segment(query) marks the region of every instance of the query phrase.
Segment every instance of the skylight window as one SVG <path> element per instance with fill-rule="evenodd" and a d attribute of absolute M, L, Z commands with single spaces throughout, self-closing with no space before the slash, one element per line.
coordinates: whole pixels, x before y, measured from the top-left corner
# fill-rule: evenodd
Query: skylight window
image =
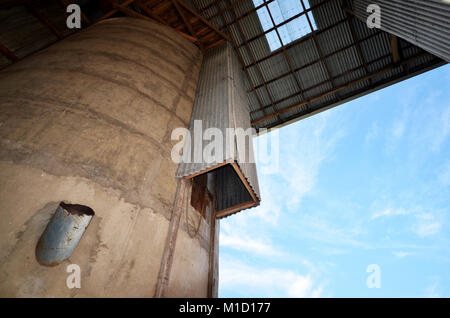
<path fill-rule="evenodd" d="M 275 25 L 278 25 L 301 13 L 304 9 L 300 0 L 274 0 L 267 5 L 257 10 L 257 13 L 264 31 L 274 28 L 274 25 L 268 11 L 269 9 Z M 312 32 L 306 14 L 304 14 L 276 28 L 284 45 L 294 41 Z M 281 44 L 275 29 L 265 34 L 270 48 L 273 51 L 281 47 Z M 313 29 L 317 29 L 314 18 L 311 12 L 307 12 L 308 16 L 311 22 Z M 264 0 L 253 0 L 255 7 L 264 4 Z M 307 10 L 309 8 L 309 0 L 302 0 Z"/>

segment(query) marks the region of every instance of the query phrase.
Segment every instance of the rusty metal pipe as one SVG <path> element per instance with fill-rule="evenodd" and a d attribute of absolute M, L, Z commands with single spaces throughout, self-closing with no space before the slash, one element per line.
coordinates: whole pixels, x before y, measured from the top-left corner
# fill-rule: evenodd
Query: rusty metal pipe
<path fill-rule="evenodd" d="M 70 257 L 77 246 L 90 221 L 95 214 L 93 210 L 87 206 L 75 204 L 68 204 L 61 202 L 55 212 L 39 240 L 36 247 L 36 259 L 41 265 L 50 266 L 55 266 L 59 264 Z"/>

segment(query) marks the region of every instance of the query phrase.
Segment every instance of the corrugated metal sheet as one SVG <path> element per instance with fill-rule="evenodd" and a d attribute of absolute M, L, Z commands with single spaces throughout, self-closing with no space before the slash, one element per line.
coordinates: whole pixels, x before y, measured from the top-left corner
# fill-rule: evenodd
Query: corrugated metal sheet
<path fill-rule="evenodd" d="M 351 10 L 367 15 L 365 8 L 368 3 L 382 3 L 383 14 L 382 25 L 394 25 L 399 38 L 400 56 L 402 60 L 422 54 L 422 50 L 416 44 L 430 50 L 439 56 L 445 54 L 447 60 L 450 53 L 450 4 L 443 0 L 304 0 L 306 7 L 313 9 L 307 15 L 313 19 L 317 28 L 314 38 L 308 31 L 308 26 L 303 24 L 297 26 L 304 36 L 290 43 L 285 43 L 287 56 L 296 76 L 294 77 L 281 47 L 272 52 L 252 0 L 184 0 L 194 9 L 200 8 L 201 14 L 215 26 L 225 33 L 229 33 L 248 72 L 250 78 L 245 77 L 244 84 L 247 92 L 251 119 L 257 128 L 272 127 L 283 123 L 286 118 L 300 117 L 318 109 L 339 103 L 347 97 L 358 96 L 364 89 L 368 92 L 389 82 L 395 83 L 400 78 L 408 78 L 413 70 L 430 69 L 430 65 L 438 66 L 444 64 L 441 59 L 431 54 L 420 56 L 401 65 L 394 65 L 391 53 L 389 34 L 381 30 L 368 28 L 365 22 L 350 14 Z M 0 42 L 20 58 L 56 40 L 55 35 L 23 6 L 0 11 L 0 31 Z M 40 3 L 43 15 L 49 16 L 52 23 L 57 29 L 70 34 L 65 25 L 65 17 L 58 3 L 35 1 Z M 395 67 L 368 80 L 356 81 L 363 76 L 383 69 L 390 65 Z M 0 68 L 11 63 L 10 59 L 0 54 Z M 293 27 L 295 21 L 305 20 L 306 15 L 303 11 L 301 16 L 285 23 Z M 414 44 L 405 45 L 402 34 L 411 35 Z M 304 101 L 302 95 L 315 100 L 305 105 L 294 106 Z M 340 91 L 324 96 L 323 93 L 341 86 Z M 251 92 L 251 83 L 258 88 L 255 92 Z M 277 39 L 275 30 L 269 34 Z M 266 4 L 272 2 L 280 0 L 264 0 Z M 348 6 L 350 11 L 346 12 L 343 6 Z M 273 17 L 279 23 L 280 17 Z"/>
<path fill-rule="evenodd" d="M 380 19 L 381 25 L 381 29 L 402 38 L 447 61 L 450 61 L 450 2 L 442 0 L 354 0 L 354 9 L 356 14 L 362 21 L 366 21 L 371 12 L 367 12 L 367 7 L 371 4 L 379 5 L 381 9 Z"/>
<path fill-rule="evenodd" d="M 384 68 L 392 63 L 389 34 L 376 29 L 370 29 L 358 19 L 349 18 L 343 8 L 341 0 L 309 0 L 312 15 L 317 26 L 317 40 L 326 59 L 318 62 L 320 56 L 316 44 L 310 34 L 287 45 L 286 51 L 306 98 L 314 98 L 326 92 Z M 234 17 L 230 9 L 225 8 L 236 1 L 231 0 L 218 2 L 227 22 L 233 22 L 228 28 L 232 38 L 237 45 L 245 66 L 253 65 L 255 61 L 252 57 L 265 60 L 247 69 L 254 86 L 262 86 L 255 91 L 262 103 L 261 106 L 253 91 L 248 94 L 251 119 L 256 120 L 275 111 L 298 104 L 303 101 L 298 87 L 287 65 L 282 49 L 271 51 L 256 12 L 251 12 L 255 8 L 252 0 L 241 1 L 234 8 L 237 17 L 247 16 L 233 23 Z M 430 62 L 440 66 L 441 61 L 430 56 L 411 62 L 404 68 L 399 66 L 370 80 L 358 82 L 335 93 L 325 96 L 306 105 L 291 108 L 281 114 L 257 123 L 255 127 L 272 127 L 288 119 L 301 116 L 315 110 L 339 103 L 345 99 L 373 89 L 378 86 L 385 85 L 387 81 L 395 82 L 400 78 L 409 76 L 409 71 L 421 66 L 428 68 Z M 421 51 L 402 47 L 400 52 L 406 58 L 417 54 Z M 202 13 L 206 19 L 218 13 L 216 4 Z M 226 32 L 222 18 L 218 16 L 211 21 Z M 213 0 L 195 0 L 201 9 L 213 3 Z M 349 25 L 353 24 L 356 40 L 360 42 L 362 60 Z M 274 103 L 273 108 L 268 92 L 263 85 L 263 80 L 269 83 L 267 87 Z M 325 66 L 325 62 L 331 74 L 335 79 L 331 81 Z M 250 91 L 250 84 L 246 79 L 246 88 Z M 244 38 L 248 41 L 249 49 L 245 47 Z M 239 22 L 243 35 L 238 27 Z M 353 1 L 345 1 L 351 5 Z M 412 3 L 424 2 L 416 0 Z M 263 112 L 260 107 L 266 107 Z"/>
<path fill-rule="evenodd" d="M 216 211 L 223 211 L 230 208 L 230 207 L 237 206 L 242 203 L 251 202 L 252 198 L 240 180 L 237 174 L 231 165 L 226 165 L 215 170 L 217 183 L 216 185 L 218 189 L 216 198 L 217 202 Z M 240 210 L 236 210 L 231 213 L 237 213 Z"/>
<path fill-rule="evenodd" d="M 180 163 L 176 174 L 177 178 L 190 177 L 221 167 L 217 172 L 218 182 L 217 213 L 226 210 L 230 213 L 238 212 L 242 203 L 248 203 L 248 197 L 253 201 L 253 206 L 259 205 L 260 194 L 251 138 L 245 143 L 240 143 L 234 135 L 232 144 L 225 142 L 229 128 L 246 130 L 251 128 L 247 94 L 244 85 L 243 74 L 239 62 L 233 49 L 228 42 L 207 51 L 203 59 L 194 105 L 190 122 L 191 144 L 190 151 L 192 162 L 186 162 Z M 209 128 L 216 128 L 220 130 L 224 139 L 222 152 L 223 156 L 208 163 L 203 159 L 203 150 L 211 141 L 201 140 L 202 147 L 195 147 L 196 130 L 197 120 L 201 120 L 201 127 L 203 132 Z M 224 168 L 223 163 L 237 163 L 237 165 Z M 240 179 L 239 173 L 243 175 L 244 180 Z M 248 192 L 247 184 L 251 193 Z"/>

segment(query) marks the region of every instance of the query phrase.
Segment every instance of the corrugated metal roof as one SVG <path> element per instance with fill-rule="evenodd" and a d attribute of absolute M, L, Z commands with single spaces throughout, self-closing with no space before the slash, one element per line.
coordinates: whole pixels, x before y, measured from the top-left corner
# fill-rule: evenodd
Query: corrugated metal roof
<path fill-rule="evenodd" d="M 385 23 L 394 25 L 403 32 L 417 32 L 418 37 L 415 43 L 419 45 L 427 45 L 437 53 L 448 54 L 450 50 L 450 3 L 441 0 L 298 0 L 301 5 L 303 1 L 307 9 L 269 29 L 265 31 L 259 19 L 253 0 L 183 0 L 200 13 L 218 29 L 229 34 L 246 74 L 244 84 L 248 94 L 248 103 L 252 125 L 257 128 L 268 128 L 282 124 L 296 117 L 300 118 L 319 109 L 339 104 L 346 100 L 418 73 L 445 64 L 441 59 L 400 38 L 398 42 L 400 59 L 398 63 L 394 62 L 391 50 L 391 36 L 382 30 L 368 28 L 366 24 L 351 13 L 355 11 L 362 11 L 369 2 L 381 3 L 388 8 Z M 0 42 L 20 58 L 55 41 L 55 35 L 22 6 L 0 11 L 0 38 Z M 277 38 L 275 30 L 300 20 L 305 21 L 306 15 L 312 20 L 316 30 L 272 52 L 267 39 L 267 34 Z M 42 13 L 49 18 L 55 27 L 67 33 L 64 11 L 57 3 L 36 1 Z M 146 5 L 168 7 L 158 13 L 173 20 L 171 27 L 186 30 L 184 24 L 170 5 L 165 5 L 163 0 L 145 0 Z M 10 64 L 11 57 L 0 55 L 0 68 Z M 258 9 L 263 8 L 277 0 L 258 0 Z M 304 32 L 309 26 L 305 24 L 297 26 Z M 132 3 L 128 8 L 143 13 Z M 211 41 L 217 33 L 207 38 Z M 273 20 L 281 22 L 277 16 Z"/>
<path fill-rule="evenodd" d="M 358 19 L 343 9 L 344 3 L 352 11 L 353 1 L 327 0 L 308 0 L 317 27 L 315 38 L 310 33 L 291 43 L 285 44 L 285 52 L 292 66 L 291 71 L 282 48 L 271 52 L 252 0 L 219 1 L 217 6 L 214 0 L 195 0 L 198 8 L 209 8 L 202 13 L 205 18 L 210 19 L 218 27 L 230 33 L 233 42 L 242 58 L 249 75 L 246 83 L 251 120 L 256 128 L 272 127 L 323 108 L 342 103 L 342 101 L 410 76 L 417 72 L 442 65 L 442 60 L 402 40 L 400 42 L 400 53 L 406 61 L 397 65 L 393 65 L 389 34 L 376 29 L 370 29 Z M 305 105 L 302 95 L 312 100 Z M 292 74 L 293 70 L 297 77 L 300 88 Z M 223 22 L 223 17 L 230 25 L 226 28 Z M 256 90 L 252 91 L 250 81 L 254 84 Z M 224 11 L 219 15 L 218 6 Z M 359 80 L 369 75 L 369 79 Z"/>
<path fill-rule="evenodd" d="M 355 14 L 364 22 L 370 14 L 366 9 L 370 4 L 375 4 L 379 6 L 381 11 L 381 29 L 396 35 L 438 56 L 447 61 L 450 61 L 450 2 L 442 0 L 416 0 L 412 1 L 400 0 L 354 0 Z"/>

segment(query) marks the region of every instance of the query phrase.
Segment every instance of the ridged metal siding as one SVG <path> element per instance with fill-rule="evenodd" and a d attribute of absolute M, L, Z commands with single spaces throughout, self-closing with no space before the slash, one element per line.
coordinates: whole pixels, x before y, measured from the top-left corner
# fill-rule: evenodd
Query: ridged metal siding
<path fill-rule="evenodd" d="M 233 127 L 230 114 L 231 110 L 229 105 L 231 104 L 229 82 L 227 79 L 229 72 L 229 67 L 226 56 L 228 51 L 221 48 L 224 47 L 220 46 L 209 50 L 204 57 L 202 62 L 194 104 L 190 120 L 191 144 L 191 159 L 193 160 L 202 156 L 202 151 L 209 141 L 203 141 L 203 148 L 193 147 L 194 142 L 194 120 L 201 120 L 203 133 L 207 128 L 214 127 L 219 128 L 222 132 L 229 127 Z M 179 177 L 189 176 L 212 167 L 218 164 L 218 162 L 204 163 L 204 162 L 181 163 L 178 168 L 177 175 Z M 223 155 L 228 152 L 224 144 Z M 223 158 L 221 159 L 228 160 L 234 158 Z"/>
<path fill-rule="evenodd" d="M 217 198 L 216 196 L 217 203 L 216 210 L 219 211 L 224 210 L 231 207 L 236 206 L 241 203 L 248 202 L 252 200 L 251 196 L 246 189 L 231 165 L 226 165 L 226 166 L 216 169 L 217 185 Z M 238 212 L 237 210 L 232 213 Z"/>
<path fill-rule="evenodd" d="M 202 140 L 203 148 L 194 147 L 194 120 L 201 120 L 203 133 L 207 128 L 218 128 L 224 136 L 223 151 L 223 157 L 219 161 L 209 162 L 196 162 L 180 163 L 176 174 L 177 178 L 188 177 L 203 172 L 224 162 L 236 162 L 259 202 L 260 196 L 257 174 L 253 154 L 253 145 L 251 141 L 245 144 L 245 149 L 240 148 L 235 139 L 236 149 L 227 149 L 231 144 L 224 141 L 227 134 L 227 128 L 241 128 L 245 130 L 251 127 L 250 120 L 247 95 L 244 87 L 243 74 L 239 62 L 231 45 L 228 42 L 207 51 L 203 59 L 193 108 L 190 122 L 191 144 L 191 158 L 201 158 L 203 149 L 211 142 Z M 236 184 L 236 176 L 240 180 L 232 168 L 232 173 L 223 174 L 229 169 L 222 169 L 218 192 L 226 192 L 222 195 L 219 195 L 217 205 L 218 211 L 242 203 L 242 198 L 248 198 L 248 192 L 242 183 Z M 243 152 L 252 154 L 251 162 L 240 160 L 239 154 Z M 247 193 L 239 193 L 243 191 Z"/>
<path fill-rule="evenodd" d="M 447 61 L 450 61 L 450 2 L 442 0 L 354 0 L 354 7 L 355 13 L 362 21 L 366 21 L 371 12 L 367 12 L 367 7 L 371 4 L 379 5 L 381 10 L 380 19 L 381 25 L 381 29 L 402 38 Z"/>
<path fill-rule="evenodd" d="M 368 29 L 366 23 L 352 17 L 348 18 L 340 0 L 308 0 L 317 26 L 317 39 L 325 55 L 345 47 L 354 42 L 350 27 L 352 23 L 369 72 L 375 72 L 392 63 L 389 34 L 376 29 Z M 294 68 L 305 67 L 295 73 L 305 94 L 305 98 L 310 98 L 367 75 L 364 65 L 355 46 L 346 49 L 326 58 L 330 73 L 334 76 L 358 67 L 358 69 L 331 81 L 319 84 L 329 78 L 323 62 L 307 65 L 320 57 L 313 39 L 305 39 L 301 38 L 288 45 L 286 51 Z M 278 123 L 278 117 L 283 121 L 292 119 L 323 108 L 341 103 L 345 99 L 370 91 L 375 87 L 381 88 L 388 83 L 394 83 L 409 76 L 399 65 L 392 70 L 368 80 L 360 82 L 342 90 L 337 94 L 332 94 L 305 105 L 299 106 L 281 114 L 258 123 L 256 127 L 272 127 Z M 303 98 L 300 94 L 277 103 L 264 111 L 260 110 L 260 104 L 254 93 L 250 92 L 248 96 L 251 120 L 255 120 L 274 111 L 302 102 Z M 289 72 L 288 66 L 280 49 L 280 53 L 272 56 L 258 64 L 265 80 L 271 80 L 281 74 Z M 274 100 L 285 98 L 299 91 L 293 75 L 289 75 L 267 85 Z M 247 40 L 264 32 L 257 14 L 252 12 L 238 22 Z M 416 61 L 408 63 L 405 68 L 409 70 L 409 74 L 441 65 L 441 60 L 430 55 L 418 58 Z M 265 35 L 256 40 L 249 42 L 249 46 L 256 59 L 263 58 L 272 54 Z M 216 26 L 226 32 L 221 15 L 209 19 L 218 12 L 217 5 L 224 9 L 228 1 L 219 1 L 201 14 Z M 252 0 L 245 0 L 234 7 L 237 17 L 249 13 L 254 7 Z M 229 26 L 231 36 L 238 46 L 245 44 L 236 22 Z M 401 53 L 406 58 L 420 53 L 421 49 L 411 45 L 407 47 L 401 45 Z M 262 85 L 262 79 L 254 65 L 247 69 L 255 86 Z M 272 104 L 266 90 L 263 86 L 256 91 L 264 107 Z M 246 66 L 254 63 L 247 49 L 244 45 L 238 49 Z M 198 7 L 205 8 L 215 0 L 195 0 Z M 229 9 L 223 13 L 229 23 L 233 17 Z M 244 80 L 248 92 L 251 88 L 246 76 Z M 355 1 L 348 1 L 352 9 Z M 235 0 L 229 2 L 235 4 Z M 337 23 L 335 27 L 329 27 Z"/>

